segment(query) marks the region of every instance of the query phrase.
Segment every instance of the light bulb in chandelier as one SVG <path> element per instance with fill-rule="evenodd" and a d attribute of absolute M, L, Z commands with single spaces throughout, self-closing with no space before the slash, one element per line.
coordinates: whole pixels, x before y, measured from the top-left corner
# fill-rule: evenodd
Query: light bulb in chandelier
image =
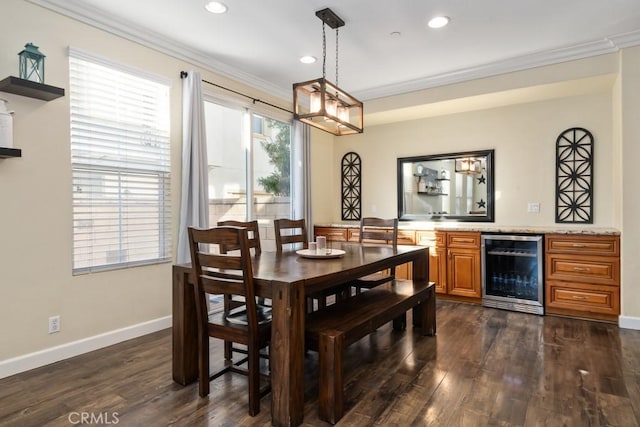
<path fill-rule="evenodd" d="M 344 122 L 349 122 L 350 117 L 349 116 L 349 108 L 344 106 L 345 105 L 339 105 L 337 109 L 337 115 L 338 119 Z"/>
<path fill-rule="evenodd" d="M 334 118 L 337 114 L 337 101 L 334 99 L 326 99 L 325 102 L 326 111 L 327 115 L 334 116 Z"/>
<path fill-rule="evenodd" d="M 320 112 L 321 108 L 322 100 L 322 93 L 319 91 L 315 91 L 310 94 L 310 105 L 309 109 L 310 113 L 316 113 Z"/>

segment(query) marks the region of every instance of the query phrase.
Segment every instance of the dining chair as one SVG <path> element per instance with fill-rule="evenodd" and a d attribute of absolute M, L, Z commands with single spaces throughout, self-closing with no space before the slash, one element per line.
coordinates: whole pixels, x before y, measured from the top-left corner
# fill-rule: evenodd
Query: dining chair
<path fill-rule="evenodd" d="M 198 337 L 198 365 L 199 395 L 203 397 L 209 394 L 211 381 L 228 372 L 240 373 L 248 377 L 249 415 L 254 416 L 260 412 L 260 398 L 270 391 L 270 382 L 261 390 L 260 383 L 261 377 L 269 377 L 260 373 L 260 349 L 268 346 L 271 333 L 271 318 L 261 317 L 257 307 L 247 228 L 228 226 L 205 229 L 188 228 L 192 265 L 192 273 L 195 279 L 195 295 Z M 225 360 L 223 368 L 212 374 L 210 372 L 209 337 L 246 345 L 248 355 L 241 361 Z M 244 297 L 245 302 L 242 306 L 212 314 L 208 313 L 207 298 L 211 293 L 225 296 L 234 295 Z M 222 253 L 229 247 L 238 248 L 239 254 Z M 247 369 L 240 366 L 246 361 Z"/>
<path fill-rule="evenodd" d="M 380 243 L 397 247 L 398 231 L 398 219 L 383 219 L 375 217 L 363 217 L 360 222 L 359 239 L 359 243 Z M 357 279 L 351 284 L 355 288 L 356 294 L 360 293 L 362 289 L 370 289 L 377 286 L 395 279 L 395 266 L 390 269 L 378 272 Z"/>
<path fill-rule="evenodd" d="M 262 252 L 258 220 L 248 221 L 225 220 L 217 222 L 217 226 L 232 226 L 245 228 L 248 233 L 248 245 L 249 249 L 253 249 L 253 256 L 260 256 Z M 238 307 L 244 305 L 244 299 L 228 295 L 224 297 L 224 308 L 225 312 L 230 312 Z M 245 349 L 234 347 L 232 342 L 225 340 L 224 349 L 225 360 L 232 360 L 232 351 L 244 354 L 248 353 Z M 265 316 L 269 314 L 271 310 L 271 301 L 264 298 L 257 298 L 258 309 L 261 315 Z M 220 253 L 226 253 L 239 250 L 239 246 L 227 243 L 220 246 Z M 264 357 L 266 355 L 260 354 Z"/>
<path fill-rule="evenodd" d="M 274 226 L 276 246 L 277 252 L 281 253 L 285 249 L 285 245 L 302 245 L 302 249 L 308 249 L 308 237 L 305 219 L 290 220 L 292 219 L 280 218 L 282 219 L 274 219 Z"/>
<path fill-rule="evenodd" d="M 305 219 L 292 220 L 288 219 L 274 219 L 274 227 L 276 239 L 276 249 L 279 254 L 285 251 L 285 245 L 301 244 L 304 249 L 308 249 L 308 237 Z M 340 289 L 329 289 L 316 293 L 307 295 L 307 313 L 315 311 L 316 305 L 318 309 L 326 308 L 327 304 L 327 300 L 332 297 L 336 301 L 340 299 L 345 293 L 345 286 Z M 348 285 L 346 290 L 350 290 L 350 285 Z"/>

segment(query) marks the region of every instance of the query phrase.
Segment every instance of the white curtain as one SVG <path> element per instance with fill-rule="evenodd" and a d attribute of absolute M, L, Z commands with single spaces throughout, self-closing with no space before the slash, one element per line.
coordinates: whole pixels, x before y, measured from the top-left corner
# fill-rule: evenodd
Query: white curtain
<path fill-rule="evenodd" d="M 313 222 L 311 204 L 311 185 L 310 181 L 311 171 L 310 127 L 304 123 L 294 120 L 292 130 L 292 163 L 293 183 L 292 194 L 293 198 L 291 206 L 292 208 L 292 218 L 296 219 L 305 218 L 310 241 L 313 241 Z"/>
<path fill-rule="evenodd" d="M 182 163 L 182 186 L 177 255 L 176 260 L 177 264 L 190 263 L 190 257 L 187 227 L 192 226 L 203 228 L 207 228 L 209 223 L 208 214 L 208 172 L 206 142 L 204 107 L 201 85 L 201 78 L 199 72 L 189 71 L 187 77 L 183 79 L 183 140 Z"/>

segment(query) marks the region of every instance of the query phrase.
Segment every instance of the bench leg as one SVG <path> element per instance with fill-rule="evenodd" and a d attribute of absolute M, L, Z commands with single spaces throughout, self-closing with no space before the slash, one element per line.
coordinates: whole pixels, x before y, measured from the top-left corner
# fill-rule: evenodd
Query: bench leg
<path fill-rule="evenodd" d="M 435 288 L 432 288 L 430 296 L 426 304 L 428 308 L 428 312 L 425 326 L 423 326 L 423 331 L 426 331 L 427 335 L 432 335 L 430 336 L 436 335 L 436 299 Z"/>
<path fill-rule="evenodd" d="M 332 335 L 324 334 L 320 334 L 319 341 L 319 418 L 333 424 L 337 423 L 341 419 L 344 414 L 343 363 L 344 337 L 342 334 Z"/>
<path fill-rule="evenodd" d="M 406 330 L 406 322 L 407 324 L 406 317 L 406 313 L 403 313 L 402 315 L 394 319 L 393 320 L 393 329 L 397 331 L 402 331 Z"/>
<path fill-rule="evenodd" d="M 435 292 L 432 288 L 428 298 L 416 307 L 414 309 L 414 320 L 419 319 L 419 323 L 414 321 L 415 326 L 421 327 L 422 335 L 432 336 L 436 334 L 436 299 Z"/>

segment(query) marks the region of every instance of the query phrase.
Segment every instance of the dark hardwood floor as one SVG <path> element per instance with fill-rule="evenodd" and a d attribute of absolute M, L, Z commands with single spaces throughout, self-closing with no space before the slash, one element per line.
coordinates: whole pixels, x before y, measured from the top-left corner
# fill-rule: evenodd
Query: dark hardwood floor
<path fill-rule="evenodd" d="M 348 348 L 345 361 L 347 413 L 338 425 L 351 426 L 640 426 L 640 331 L 622 330 L 611 324 L 548 316 L 542 317 L 438 300 L 437 337 L 423 337 L 409 329 L 403 333 L 395 332 L 387 325 Z M 212 382 L 209 398 L 198 398 L 197 383 L 183 388 L 171 379 L 171 331 L 166 330 L 1 380 L 0 381 L 0 426 L 46 426 L 96 425 L 147 426 L 229 426 L 270 425 L 270 394 L 262 399 L 260 415 L 252 418 L 247 415 L 246 377 L 227 375 Z M 328 425 L 318 419 L 315 372 L 318 355 L 310 352 L 306 359 L 305 425 Z M 213 340 L 212 365 L 219 364 L 222 359 L 222 345 Z"/>

